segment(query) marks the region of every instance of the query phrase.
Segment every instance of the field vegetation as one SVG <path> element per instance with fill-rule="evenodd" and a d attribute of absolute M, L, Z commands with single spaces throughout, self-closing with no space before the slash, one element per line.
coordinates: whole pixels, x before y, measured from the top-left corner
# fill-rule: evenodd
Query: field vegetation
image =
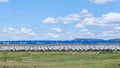
<path fill-rule="evenodd" d="M 0 68 L 120 68 L 120 52 L 118 51 L 101 51 L 95 52 L 88 51 L 84 52 L 0 52 Z"/>

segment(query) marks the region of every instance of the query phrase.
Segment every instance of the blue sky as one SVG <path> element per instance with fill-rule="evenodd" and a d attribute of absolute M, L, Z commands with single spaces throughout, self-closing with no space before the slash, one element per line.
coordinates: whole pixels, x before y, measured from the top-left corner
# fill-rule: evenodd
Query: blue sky
<path fill-rule="evenodd" d="M 74 0 L 50 0 L 0 0 L 0 40 L 68 40 L 76 38 L 99 38 L 106 39 L 115 38 L 119 38 L 120 36 L 120 8 L 119 10 L 120 3 L 119 5 L 120 1 L 118 0 Z"/>

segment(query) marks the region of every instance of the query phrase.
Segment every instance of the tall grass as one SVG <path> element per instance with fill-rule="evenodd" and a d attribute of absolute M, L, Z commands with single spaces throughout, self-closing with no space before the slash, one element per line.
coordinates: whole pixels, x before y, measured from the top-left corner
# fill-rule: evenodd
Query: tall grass
<path fill-rule="evenodd" d="M 104 51 L 94 52 L 87 51 L 89 52 L 9 52 L 7 55 L 7 62 L 5 63 L 4 61 L 3 52 L 0 52 L 0 68 L 3 68 L 5 64 L 8 68 L 119 68 L 120 66 L 120 52 L 116 51 L 117 52 L 112 51 L 112 52 L 110 51 L 106 51 L 108 52 Z"/>

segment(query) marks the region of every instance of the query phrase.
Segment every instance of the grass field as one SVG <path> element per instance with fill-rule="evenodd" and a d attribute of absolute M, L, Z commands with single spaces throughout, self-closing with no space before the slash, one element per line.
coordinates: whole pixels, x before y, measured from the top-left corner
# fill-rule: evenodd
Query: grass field
<path fill-rule="evenodd" d="M 4 53 L 6 52 L 0 52 L 0 68 L 120 68 L 120 52 L 103 51 L 101 52 L 8 52 L 6 55 L 6 61 L 5 63 L 5 58 Z"/>

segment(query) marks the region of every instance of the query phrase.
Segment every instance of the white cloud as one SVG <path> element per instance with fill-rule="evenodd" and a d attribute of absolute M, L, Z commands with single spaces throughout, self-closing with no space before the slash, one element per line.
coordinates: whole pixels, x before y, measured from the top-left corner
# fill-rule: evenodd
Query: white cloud
<path fill-rule="evenodd" d="M 101 34 L 101 36 L 106 36 L 104 37 L 109 36 L 113 36 L 113 32 L 115 31 L 103 31 Z"/>
<path fill-rule="evenodd" d="M 72 37 L 75 38 L 79 37 L 80 38 L 86 37 L 87 39 L 87 37 L 92 38 L 90 37 L 95 38 L 112 38 L 120 36 L 120 13 L 116 12 L 110 12 L 97 17 L 98 16 L 96 16 L 89 12 L 85 9 L 84 9 L 79 13 L 67 15 L 64 17 L 62 17 L 54 18 L 54 21 L 52 21 L 56 23 L 56 24 L 61 22 L 61 23 L 65 24 L 76 27 L 74 28 L 70 28 L 73 29 L 71 33 L 65 33 L 69 31 L 64 30 L 67 31 L 61 34 L 62 35 L 57 34 L 57 37 L 63 38 L 64 39 L 66 37 L 71 39 Z M 52 29 L 56 32 L 60 32 L 62 30 L 58 29 Z M 69 23 L 73 22 L 75 22 L 71 24 L 73 25 L 69 24 Z M 52 22 L 49 21 L 49 23 L 53 23 Z M 77 32 L 73 31 L 76 30 L 77 30 Z M 79 29 L 74 29 L 77 28 Z M 54 34 L 49 34 L 52 35 Z"/>
<path fill-rule="evenodd" d="M 78 28 L 85 28 L 85 26 L 79 23 L 80 24 L 76 24 L 75 27 Z"/>
<path fill-rule="evenodd" d="M 92 35 L 94 34 L 87 29 L 85 28 L 80 31 L 80 32 L 84 34 L 85 35 Z"/>
<path fill-rule="evenodd" d="M 115 30 L 114 31 L 112 30 L 107 30 L 109 31 L 104 31 L 99 34 L 100 37 L 103 38 L 111 39 L 112 38 L 119 38 L 120 34 L 119 31 Z"/>
<path fill-rule="evenodd" d="M 109 25 L 109 26 L 113 25 L 117 25 L 115 24 L 120 22 L 120 13 L 114 12 L 110 12 L 106 14 L 101 15 L 100 17 L 96 17 L 91 13 L 89 12 L 85 9 L 83 9 L 80 13 L 76 14 L 71 14 L 64 17 L 53 18 L 51 17 L 52 18 L 49 17 L 45 19 L 44 19 L 43 23 L 57 23 L 62 22 L 64 24 L 68 24 L 72 22 L 74 22 L 78 24 L 74 26 L 78 28 L 84 27 L 84 25 L 91 25 L 104 27 Z"/>
<path fill-rule="evenodd" d="M 96 4 L 106 4 L 114 1 L 116 0 L 92 0 L 90 1 Z"/>
<path fill-rule="evenodd" d="M 49 17 L 43 20 L 44 23 L 56 23 L 58 22 L 54 19 L 56 18 Z"/>
<path fill-rule="evenodd" d="M 112 12 L 109 13 L 101 16 L 103 17 L 100 19 L 104 20 L 105 23 L 113 22 L 112 23 L 120 22 L 120 13 Z"/>
<path fill-rule="evenodd" d="M 55 27 L 57 28 L 51 28 L 52 31 L 57 32 L 62 32 L 62 30 L 63 29 L 59 28 Z"/>
<path fill-rule="evenodd" d="M 51 39 L 59 39 L 60 37 L 60 35 L 58 34 L 52 33 L 48 33 L 45 35 Z"/>
<path fill-rule="evenodd" d="M 120 23 L 120 13 L 113 12 L 109 12 L 111 13 L 104 14 L 100 17 L 93 17 L 83 18 L 85 19 L 81 21 L 83 24 L 90 25 L 103 27 L 110 26 L 114 26 L 115 24 L 115 26 Z"/>
<path fill-rule="evenodd" d="M 115 30 L 120 30 L 120 27 L 114 27 Z"/>
<path fill-rule="evenodd" d="M 0 34 L 1 38 L 3 38 L 5 40 L 29 40 L 36 39 L 40 39 L 40 38 L 35 32 L 34 33 L 32 29 L 24 28 L 25 27 L 19 28 L 7 27 L 8 28 L 4 28 L 0 30 Z"/>
<path fill-rule="evenodd" d="M 90 32 L 88 29 L 84 28 L 84 29 L 79 30 L 76 32 L 72 31 L 74 32 L 70 31 L 72 32 L 67 32 L 62 35 L 63 37 L 63 39 L 69 39 L 82 38 L 90 38 L 94 37 L 94 33 Z"/>
<path fill-rule="evenodd" d="M 81 9 L 83 10 L 79 13 L 74 14 L 70 14 L 64 17 L 52 18 L 54 17 L 49 17 L 43 20 L 43 23 L 52 23 L 50 24 L 60 23 L 67 24 L 72 22 L 76 22 L 81 21 L 79 20 L 85 17 L 91 17 L 93 15 L 86 10 L 87 9 Z"/>
<path fill-rule="evenodd" d="M 82 22 L 85 24 L 94 25 L 95 21 L 94 23 L 95 19 L 94 17 L 88 17 L 90 18 L 85 18 Z"/>
<path fill-rule="evenodd" d="M 5 3 L 9 2 L 9 0 L 0 0 L 0 2 L 4 2 Z"/>

